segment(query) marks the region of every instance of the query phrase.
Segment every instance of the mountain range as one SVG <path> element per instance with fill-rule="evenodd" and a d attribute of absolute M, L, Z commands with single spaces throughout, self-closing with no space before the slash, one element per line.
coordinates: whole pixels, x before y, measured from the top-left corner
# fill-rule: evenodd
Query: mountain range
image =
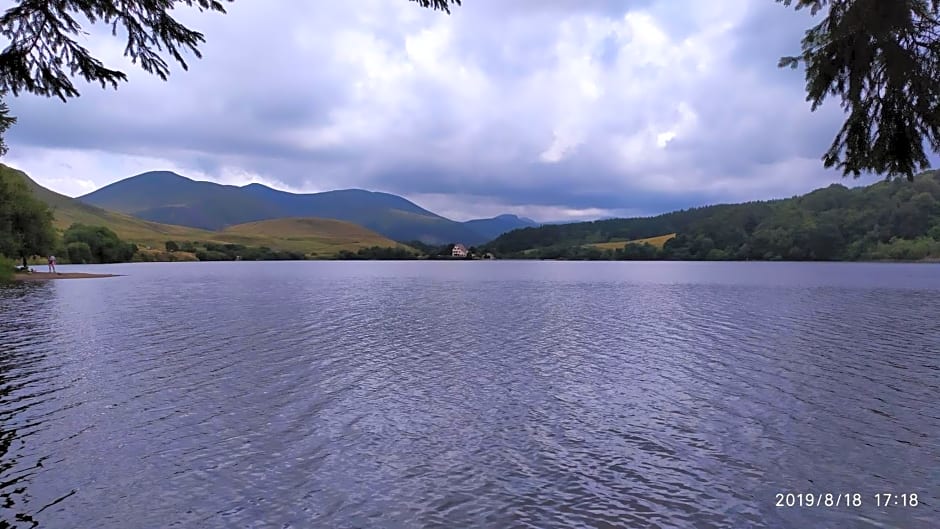
<path fill-rule="evenodd" d="M 276 219 L 230 226 L 218 231 L 212 231 L 189 227 L 153 222 L 122 213 L 106 210 L 54 192 L 41 186 L 23 172 L 0 163 L 0 181 L 6 179 L 22 181 L 36 198 L 46 204 L 52 212 L 54 225 L 61 232 L 76 223 L 109 228 L 124 240 L 152 249 L 162 249 L 167 241 L 196 241 L 225 244 L 239 244 L 256 247 L 268 247 L 284 251 L 299 252 L 311 257 L 328 257 L 342 251 L 354 251 L 377 246 L 387 248 L 406 247 L 372 231 L 352 223 L 328 219 L 302 218 Z"/>
<path fill-rule="evenodd" d="M 140 174 L 114 183 L 79 198 L 81 202 L 108 210 L 122 213 L 153 222 L 216 231 L 235 225 L 271 219 L 313 217 L 351 222 L 396 241 L 420 241 L 427 244 L 463 243 L 467 245 L 479 245 L 517 228 L 538 226 L 537 222 L 513 215 L 502 215 L 492 218 L 457 222 L 427 210 L 402 197 L 393 194 L 355 189 L 346 189 L 319 193 L 299 194 L 278 190 L 256 183 L 240 187 L 190 179 L 170 171 L 154 171 Z"/>
<path fill-rule="evenodd" d="M 171 173 L 146 173 L 104 188 L 83 198 L 106 203 L 112 208 L 178 222 L 204 222 L 210 229 L 157 222 L 83 202 L 45 189 L 22 172 L 0 163 L 0 179 L 22 179 L 34 195 L 52 209 L 55 225 L 61 232 L 74 223 L 108 227 L 125 240 L 143 245 L 149 252 L 171 241 L 234 244 L 302 253 L 308 258 L 322 258 L 379 247 L 409 250 L 404 244 L 353 222 L 326 217 L 330 214 L 403 230 L 395 238 L 420 249 L 420 238 L 439 237 L 432 246 L 452 232 L 469 238 L 455 241 L 467 244 L 502 233 L 481 247 L 499 257 L 568 259 L 819 260 L 940 259 L 940 172 L 932 170 L 916 176 L 913 182 L 893 180 L 852 188 L 837 184 L 787 199 L 707 206 L 640 218 L 624 218 L 534 226 L 535 222 L 510 215 L 464 222 L 448 220 L 395 195 L 354 190 L 302 195 L 287 193 L 258 185 L 235 187 L 193 181 Z M 269 219 L 242 221 L 260 214 Z M 398 225 L 386 221 L 397 218 Z"/>

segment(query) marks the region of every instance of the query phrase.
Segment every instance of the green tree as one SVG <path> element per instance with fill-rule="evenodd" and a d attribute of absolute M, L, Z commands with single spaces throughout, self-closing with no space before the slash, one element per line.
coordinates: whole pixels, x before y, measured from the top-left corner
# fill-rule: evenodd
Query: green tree
<path fill-rule="evenodd" d="M 47 255 L 56 244 L 56 234 L 52 224 L 53 217 L 51 212 L 46 205 L 38 200 L 32 199 L 21 202 L 14 217 L 14 230 L 19 236 L 19 256 L 22 260 L 23 266 L 27 266 L 27 259 L 32 256 L 41 255 Z"/>
<path fill-rule="evenodd" d="M 84 243 L 90 248 L 91 262 L 100 263 L 113 263 L 130 261 L 138 249 L 135 245 L 123 242 L 112 230 L 101 226 L 89 226 L 76 223 L 69 227 L 63 237 L 67 247 L 76 243 Z"/>
<path fill-rule="evenodd" d="M 704 259 L 710 261 L 719 261 L 728 260 L 730 257 L 729 253 L 724 250 L 713 248 L 707 252 Z"/>
<path fill-rule="evenodd" d="M 780 66 L 805 66 L 807 100 L 815 111 L 829 95 L 839 97 L 847 118 L 823 159 L 825 167 L 838 167 L 846 175 L 859 176 L 863 171 L 912 179 L 917 171 L 930 168 L 924 148 L 925 141 L 936 152 L 940 152 L 940 60 L 940 0 L 776 0 L 797 9 L 809 8 L 813 15 L 826 10 L 826 16 L 803 37 L 801 55 L 781 58 Z"/>
<path fill-rule="evenodd" d="M 166 241 L 165 244 L 165 248 L 167 252 L 175 252 L 180 250 L 180 246 L 174 241 Z"/>
<path fill-rule="evenodd" d="M 66 249 L 68 259 L 70 263 L 77 264 L 83 264 L 92 263 L 94 259 L 93 258 L 90 246 L 85 242 L 72 242 L 67 244 Z"/>
<path fill-rule="evenodd" d="M 7 153 L 8 149 L 4 139 L 6 131 L 16 122 L 16 118 L 9 115 L 9 109 L 6 103 L 0 98 L 0 157 L 4 156 Z"/>
<path fill-rule="evenodd" d="M 940 242 L 940 222 L 931 228 L 928 232 L 928 236 L 936 241 Z"/>
<path fill-rule="evenodd" d="M 912 239 L 926 234 L 930 226 L 930 220 L 936 210 L 936 200 L 927 193 L 921 193 L 915 196 L 909 196 L 898 201 L 898 205 L 892 214 L 893 233 L 905 239 Z"/>
<path fill-rule="evenodd" d="M 56 236 L 52 223 L 52 214 L 46 205 L 33 197 L 25 182 L 6 172 L 0 172 L 0 255 L 22 259 L 23 266 L 26 266 L 28 258 L 35 255 L 45 255 L 55 246 Z"/>
<path fill-rule="evenodd" d="M 12 280 L 15 269 L 14 261 L 0 255 L 0 284 L 8 283 Z"/>
<path fill-rule="evenodd" d="M 626 244 L 618 255 L 619 258 L 625 260 L 653 260 L 658 258 L 660 252 L 658 248 L 646 242 L 641 244 L 633 243 Z"/>
<path fill-rule="evenodd" d="M 405 260 L 416 259 L 417 255 L 413 251 L 398 247 L 393 248 L 376 246 L 365 248 L 361 248 L 355 253 L 348 250 L 342 250 L 337 253 L 335 258 L 341 260 Z"/>

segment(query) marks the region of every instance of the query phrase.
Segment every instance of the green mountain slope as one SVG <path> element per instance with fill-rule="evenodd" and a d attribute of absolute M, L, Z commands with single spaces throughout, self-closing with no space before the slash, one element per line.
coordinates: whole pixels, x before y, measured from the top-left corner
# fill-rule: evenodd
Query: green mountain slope
<path fill-rule="evenodd" d="M 171 172 L 157 171 L 142 174 L 111 184 L 78 199 L 83 202 L 111 210 L 125 213 L 156 222 L 181 225 L 210 230 L 217 230 L 230 225 L 278 217 L 278 208 L 262 199 L 246 193 L 239 187 L 194 181 Z"/>
<path fill-rule="evenodd" d="M 618 258 L 798 260 L 918 259 L 940 256 L 940 171 L 921 174 L 913 181 L 883 181 L 869 186 L 850 189 L 837 184 L 791 199 L 702 207 L 645 218 L 617 219 L 527 228 L 504 234 L 487 245 L 487 249 L 503 257 L 554 258 Z M 623 242 L 673 233 L 678 235 L 664 244 L 663 249 L 633 247 L 616 253 L 597 243 Z"/>
<path fill-rule="evenodd" d="M 112 184 L 80 198 L 85 203 L 128 214 L 151 221 L 176 224 L 211 230 L 218 230 L 236 224 L 276 218 L 310 217 L 327 218 L 351 222 L 366 227 L 394 240 L 416 240 L 438 244 L 456 241 L 474 245 L 485 242 L 488 238 L 459 223 L 432 213 L 399 196 L 353 189 L 310 194 L 295 194 L 272 189 L 258 184 L 239 187 L 194 181 L 171 172 L 147 172 Z"/>
<path fill-rule="evenodd" d="M 22 179 L 35 195 L 53 210 L 55 225 L 60 231 L 75 223 L 108 227 L 126 241 L 153 248 L 163 248 L 166 241 L 197 241 L 240 244 L 251 246 L 264 246 L 274 249 L 328 256 L 343 250 L 353 251 L 374 246 L 389 247 L 403 247 L 397 243 L 372 231 L 351 223 L 324 219 L 291 219 L 232 226 L 223 231 L 213 231 L 147 221 L 125 214 L 106 210 L 54 192 L 41 186 L 28 177 L 24 172 L 0 164 L 0 170 L 6 176 Z"/>
<path fill-rule="evenodd" d="M 148 245 L 161 245 L 167 240 L 174 238 L 194 240 L 212 237 L 212 232 L 183 227 L 150 222 L 128 215 L 107 210 L 86 204 L 72 198 L 56 193 L 41 186 L 31 179 L 23 172 L 0 163 L 0 170 L 7 176 L 23 180 L 36 197 L 48 205 L 53 212 L 55 226 L 60 230 L 64 230 L 74 223 L 104 226 L 111 228 L 121 237 L 130 241 Z"/>

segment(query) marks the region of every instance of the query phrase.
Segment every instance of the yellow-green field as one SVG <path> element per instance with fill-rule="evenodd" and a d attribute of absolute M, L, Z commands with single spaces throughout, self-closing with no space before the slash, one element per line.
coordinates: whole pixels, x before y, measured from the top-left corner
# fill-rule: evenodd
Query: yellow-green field
<path fill-rule="evenodd" d="M 586 245 L 589 246 L 604 250 L 610 250 L 621 249 L 628 244 L 642 244 L 647 243 L 660 249 L 662 249 L 666 242 L 676 237 L 676 233 L 672 233 L 665 235 L 641 239 L 617 241 L 611 241 L 603 243 L 597 243 Z"/>
<path fill-rule="evenodd" d="M 337 220 L 317 218 L 282 218 L 235 225 L 215 233 L 216 240 L 253 246 L 265 246 L 290 251 L 296 251 L 323 256 L 332 255 L 343 250 L 355 251 L 361 248 L 374 247 L 395 247 L 408 248 L 377 233 L 355 224 Z"/>
<path fill-rule="evenodd" d="M 0 172 L 6 177 L 23 179 L 36 197 L 47 204 L 53 211 L 55 227 L 61 232 L 74 223 L 108 227 L 122 239 L 155 250 L 163 250 L 166 241 L 192 241 L 240 244 L 257 247 L 264 246 L 277 250 L 301 252 L 309 256 L 329 257 L 342 250 L 356 251 L 361 248 L 376 246 L 385 247 L 405 247 L 400 244 L 363 227 L 351 223 L 333 220 L 308 218 L 276 219 L 232 226 L 221 231 L 212 231 L 146 221 L 132 216 L 95 207 L 47 189 L 34 182 L 23 172 L 0 164 Z"/>

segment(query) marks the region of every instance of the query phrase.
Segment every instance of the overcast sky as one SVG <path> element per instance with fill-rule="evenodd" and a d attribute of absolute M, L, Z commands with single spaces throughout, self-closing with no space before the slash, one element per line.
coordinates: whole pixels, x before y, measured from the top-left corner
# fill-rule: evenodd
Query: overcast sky
<path fill-rule="evenodd" d="M 8 101 L 19 122 L 8 134 L 9 154 L 3 161 L 26 171 L 44 186 L 74 197 L 146 170 L 172 170 L 191 178 L 240 185 L 256 181 L 290 191 L 312 192 L 342 188 L 361 188 L 398 193 L 433 211 L 458 220 L 512 212 L 544 221 L 649 214 L 704 204 L 791 196 L 836 182 L 858 184 L 822 167 L 820 159 L 841 123 L 841 112 L 835 99 L 813 114 L 803 94 L 803 70 L 777 69 L 778 57 L 799 51 L 799 40 L 812 18 L 770 0 L 467 0 L 449 16 L 403 0 L 312 1 L 280 0 L 236 0 L 225 15 L 182 10 L 179 18 L 206 35 L 203 60 L 192 60 L 189 72 L 177 68 L 166 83 L 128 65 L 129 82 L 116 91 L 82 84 L 82 97 L 67 102 L 25 95 Z M 111 66 L 125 66 L 122 42 L 98 28 L 86 42 Z"/>

